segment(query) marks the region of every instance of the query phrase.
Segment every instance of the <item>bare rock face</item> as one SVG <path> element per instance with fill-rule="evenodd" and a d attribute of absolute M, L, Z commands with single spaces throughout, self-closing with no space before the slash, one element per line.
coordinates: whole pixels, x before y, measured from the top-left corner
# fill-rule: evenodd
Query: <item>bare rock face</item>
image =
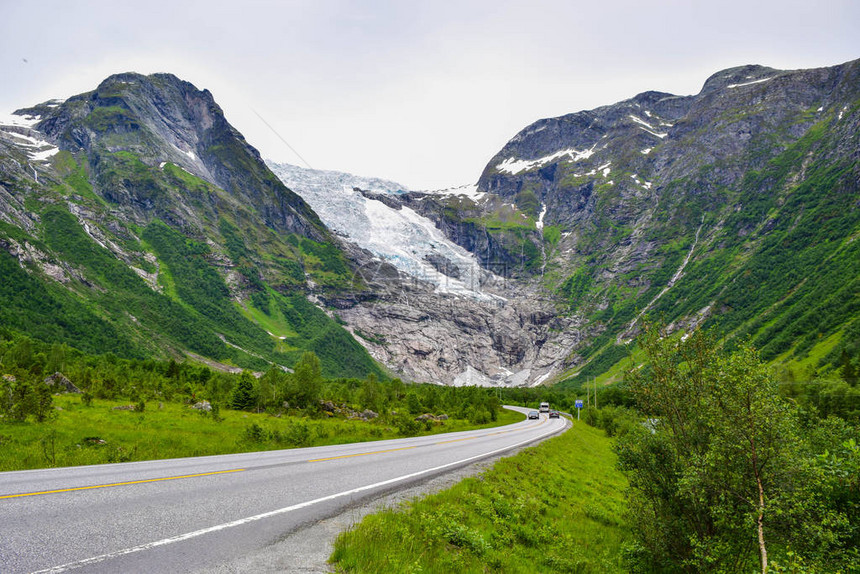
<path fill-rule="evenodd" d="M 476 385 L 487 386 L 536 384 L 558 373 L 579 338 L 579 333 L 572 328 L 574 319 L 558 317 L 549 301 L 540 301 L 535 293 L 520 292 L 511 289 L 489 301 L 441 293 L 427 285 L 404 279 L 399 282 L 389 282 L 384 291 L 377 290 L 378 298 L 339 311 L 358 339 L 374 357 L 392 368 L 401 376 L 407 379 L 453 385 Z"/>
<path fill-rule="evenodd" d="M 433 423 L 442 422 L 449 419 L 446 414 L 436 415 L 429 413 L 425 413 L 414 418 L 415 422 L 427 423 Z"/>
<path fill-rule="evenodd" d="M 360 419 L 366 421 L 374 419 L 378 417 L 378 413 L 375 412 L 369 409 L 366 409 L 360 413 L 359 416 Z"/>

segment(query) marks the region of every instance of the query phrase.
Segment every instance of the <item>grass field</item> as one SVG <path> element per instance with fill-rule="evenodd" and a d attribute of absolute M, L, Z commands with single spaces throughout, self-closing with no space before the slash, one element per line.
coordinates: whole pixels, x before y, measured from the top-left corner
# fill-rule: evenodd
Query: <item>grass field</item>
<path fill-rule="evenodd" d="M 331 561 L 339 572 L 361 573 L 400 572 L 432 573 L 535 572 L 622 573 L 621 548 L 630 533 L 623 519 L 626 480 L 616 468 L 610 441 L 601 431 L 581 423 L 574 423 L 573 429 L 513 456 L 501 460 L 481 476 L 467 479 L 448 490 L 407 504 L 402 507 L 369 516 L 337 539 Z"/>
<path fill-rule="evenodd" d="M 52 421 L 44 423 L 22 423 L 0 422 L 0 471 L 210 455 L 377 440 L 403 437 L 385 415 L 373 421 L 305 418 L 252 413 L 223 409 L 218 417 L 194 410 L 185 404 L 148 402 L 143 412 L 113 409 L 129 402 L 94 400 L 90 406 L 83 405 L 79 396 L 62 395 L 54 397 L 54 405 L 60 409 Z M 475 425 L 466 420 L 451 419 L 423 428 L 419 434 L 433 434 L 502 425 L 522 420 L 521 414 L 505 410 L 500 412 L 496 423 Z"/>

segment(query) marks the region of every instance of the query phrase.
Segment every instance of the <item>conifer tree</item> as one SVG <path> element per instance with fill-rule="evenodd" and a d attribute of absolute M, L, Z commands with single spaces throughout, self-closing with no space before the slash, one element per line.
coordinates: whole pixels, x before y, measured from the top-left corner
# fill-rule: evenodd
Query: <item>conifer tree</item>
<path fill-rule="evenodd" d="M 248 371 L 244 369 L 240 376 L 236 386 L 233 390 L 231 398 L 231 408 L 238 410 L 249 410 L 253 409 L 256 403 L 256 399 L 254 389 L 254 376 Z"/>

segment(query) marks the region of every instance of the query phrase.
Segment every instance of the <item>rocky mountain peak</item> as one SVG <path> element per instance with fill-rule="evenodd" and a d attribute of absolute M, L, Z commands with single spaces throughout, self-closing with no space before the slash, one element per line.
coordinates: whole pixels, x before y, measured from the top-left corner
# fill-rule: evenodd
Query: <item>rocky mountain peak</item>
<path fill-rule="evenodd" d="M 731 68 L 715 73 L 706 80 L 699 95 L 703 95 L 711 92 L 764 82 L 786 72 L 760 65 L 756 65 L 750 64 Z"/>
<path fill-rule="evenodd" d="M 181 198 L 159 194 L 159 202 L 151 199 L 158 182 L 136 185 L 125 175 L 129 168 L 139 162 L 151 170 L 160 170 L 169 163 L 226 191 L 246 205 L 258 205 L 268 226 L 280 232 L 294 233 L 320 241 L 327 241 L 331 236 L 312 209 L 269 171 L 258 152 L 226 119 L 222 110 L 208 90 L 201 90 L 171 74 L 142 75 L 135 73 L 123 73 L 106 78 L 94 91 L 74 96 L 56 106 L 41 106 L 16 112 L 38 114 L 42 119 L 34 126 L 61 149 L 87 154 L 97 193 L 102 189 L 110 201 L 135 205 L 137 218 L 148 221 L 153 215 L 179 221 L 194 210 L 175 206 Z M 137 181 L 144 175 L 141 167 L 132 179 Z"/>

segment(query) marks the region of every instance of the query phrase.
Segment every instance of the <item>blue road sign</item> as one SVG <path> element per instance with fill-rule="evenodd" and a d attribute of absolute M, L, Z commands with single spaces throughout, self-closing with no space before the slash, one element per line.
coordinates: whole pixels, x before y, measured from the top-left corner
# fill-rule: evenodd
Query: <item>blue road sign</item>
<path fill-rule="evenodd" d="M 579 409 L 583 408 L 583 401 L 581 400 L 576 400 L 575 402 L 575 406 L 578 410 Z"/>

